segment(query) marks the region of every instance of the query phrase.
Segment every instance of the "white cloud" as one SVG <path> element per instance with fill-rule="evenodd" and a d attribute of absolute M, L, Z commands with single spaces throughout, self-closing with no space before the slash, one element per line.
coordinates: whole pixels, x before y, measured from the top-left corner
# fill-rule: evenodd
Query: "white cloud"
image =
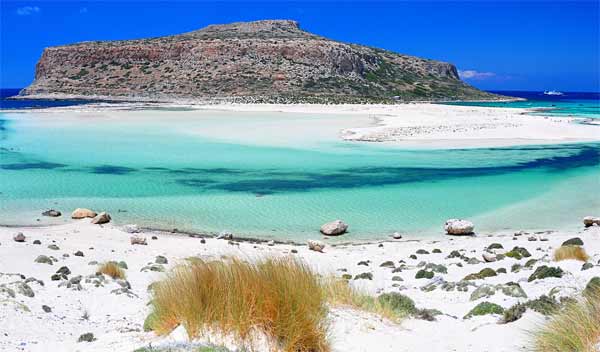
<path fill-rule="evenodd" d="M 481 80 L 489 78 L 497 76 L 496 75 L 496 74 L 492 72 L 480 72 L 473 70 L 459 70 L 458 72 L 460 77 L 464 79 L 468 79 Z"/>
<path fill-rule="evenodd" d="M 83 13 L 87 13 L 88 11 L 87 7 L 82 7 L 84 8 L 80 8 L 79 12 L 83 14 Z"/>
<path fill-rule="evenodd" d="M 38 13 L 42 10 L 37 6 L 26 6 L 24 7 L 18 8 L 16 12 L 17 12 L 18 15 L 23 16 L 31 15 L 37 13 Z"/>

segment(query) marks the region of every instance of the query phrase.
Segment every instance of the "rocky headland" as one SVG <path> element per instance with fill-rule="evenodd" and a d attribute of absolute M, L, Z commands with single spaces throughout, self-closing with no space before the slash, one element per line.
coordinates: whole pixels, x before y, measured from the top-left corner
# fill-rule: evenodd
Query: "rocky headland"
<path fill-rule="evenodd" d="M 485 100 L 506 98 L 483 92 L 461 81 L 456 68 L 452 64 L 405 55 L 381 49 L 335 41 L 302 30 L 297 22 L 289 20 L 264 20 L 209 26 L 199 30 L 177 35 L 146 39 L 84 42 L 46 48 L 37 64 L 34 82 L 20 93 L 20 98 L 69 98 L 170 101 L 182 99 L 264 103 L 343 103 L 451 100 Z"/>

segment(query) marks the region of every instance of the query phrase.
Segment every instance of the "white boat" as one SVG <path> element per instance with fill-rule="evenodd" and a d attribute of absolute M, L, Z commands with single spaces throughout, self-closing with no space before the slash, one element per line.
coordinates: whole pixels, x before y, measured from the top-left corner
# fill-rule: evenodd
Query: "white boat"
<path fill-rule="evenodd" d="M 543 95 L 559 96 L 563 95 L 563 93 L 558 91 L 552 90 L 548 91 L 544 91 Z"/>

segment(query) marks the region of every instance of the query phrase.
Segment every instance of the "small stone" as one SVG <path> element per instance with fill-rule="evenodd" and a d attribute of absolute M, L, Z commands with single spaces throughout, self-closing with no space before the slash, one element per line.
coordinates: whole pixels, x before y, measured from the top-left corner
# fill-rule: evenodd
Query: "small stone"
<path fill-rule="evenodd" d="M 70 269 L 66 266 L 61 266 L 56 272 L 57 274 L 64 275 L 70 275 L 71 273 Z"/>
<path fill-rule="evenodd" d="M 415 276 L 415 279 L 421 279 L 423 278 L 430 279 L 434 277 L 434 273 L 433 271 L 429 271 L 422 269 L 418 271 Z"/>
<path fill-rule="evenodd" d="M 133 236 L 130 239 L 131 246 L 132 245 L 147 245 L 147 241 L 145 237 Z"/>
<path fill-rule="evenodd" d="M 13 236 L 13 240 L 16 242 L 25 242 L 26 238 L 24 234 L 20 232 Z"/>
<path fill-rule="evenodd" d="M 529 236 L 528 239 L 528 241 L 537 241 L 537 237 L 533 236 Z"/>
<path fill-rule="evenodd" d="M 576 246 L 583 246 L 584 244 L 584 242 L 579 237 L 575 237 L 563 242 L 562 245 L 563 246 L 571 246 L 569 245 Z"/>
<path fill-rule="evenodd" d="M 60 217 L 62 215 L 60 211 L 52 209 L 45 211 L 41 214 L 44 216 L 53 217 Z"/>
<path fill-rule="evenodd" d="M 584 263 L 581 269 L 582 271 L 590 269 L 594 267 L 595 266 L 591 263 L 589 262 L 585 262 L 587 263 Z"/>
<path fill-rule="evenodd" d="M 393 276 L 391 280 L 394 281 L 405 281 L 399 276 Z"/>
<path fill-rule="evenodd" d="M 275 241 L 273 240 L 271 240 L 267 242 L 267 246 L 273 246 L 275 245 Z"/>
<path fill-rule="evenodd" d="M 354 280 L 363 279 L 372 280 L 373 278 L 373 274 L 371 273 L 365 273 L 367 272 L 359 274 L 354 277 Z"/>
<path fill-rule="evenodd" d="M 160 264 L 168 264 L 168 261 L 166 257 L 160 255 L 156 257 L 155 262 L 155 263 Z"/>
<path fill-rule="evenodd" d="M 119 268 L 126 269 L 127 271 L 128 267 L 128 266 L 126 262 L 124 261 L 120 261 L 116 263 Z"/>
<path fill-rule="evenodd" d="M 483 258 L 485 262 L 495 262 L 497 259 L 496 255 L 485 252 L 482 255 Z"/>
<path fill-rule="evenodd" d="M 392 237 L 395 239 L 402 239 L 402 235 L 400 233 L 396 232 L 394 233 L 393 233 Z"/>
<path fill-rule="evenodd" d="M 395 265 L 393 261 L 386 261 L 382 263 L 381 262 L 380 267 L 393 268 L 395 267 Z"/>
<path fill-rule="evenodd" d="M 594 225 L 600 226 L 600 217 L 587 216 L 583 218 L 583 222 L 585 227 L 590 227 Z"/>
<path fill-rule="evenodd" d="M 55 244 L 51 244 L 46 248 L 53 250 L 59 250 L 60 248 Z"/>
<path fill-rule="evenodd" d="M 47 256 L 43 255 L 39 255 L 35 260 L 36 263 L 41 263 L 46 264 L 53 265 L 53 261 Z"/>
<path fill-rule="evenodd" d="M 483 298 L 488 298 L 495 294 L 496 290 L 494 286 L 486 284 L 479 286 L 476 290 L 474 290 L 470 297 L 470 301 L 472 301 L 477 300 Z"/>
<path fill-rule="evenodd" d="M 423 249 L 420 249 L 416 251 L 416 255 L 417 254 L 423 255 L 430 254 L 429 252 Z"/>
<path fill-rule="evenodd" d="M 437 249 L 433 249 L 432 252 L 433 253 L 442 253 L 442 251 L 440 249 L 436 248 Z"/>
<path fill-rule="evenodd" d="M 291 249 L 291 253 L 294 253 L 295 254 L 299 252 L 295 249 Z"/>
<path fill-rule="evenodd" d="M 528 278 L 528 282 L 530 282 L 538 279 L 542 279 L 546 278 L 551 277 L 561 278 L 564 274 L 563 270 L 559 267 L 549 267 L 545 265 L 542 265 L 537 268 L 532 275 Z"/>
<path fill-rule="evenodd" d="M 76 251 L 74 254 L 74 256 L 84 257 L 84 255 L 82 251 Z"/>
<path fill-rule="evenodd" d="M 365 266 L 369 266 L 370 261 L 360 261 L 356 264 L 359 266 L 361 265 Z"/>
<path fill-rule="evenodd" d="M 94 224 L 102 224 L 109 223 L 111 220 L 111 216 L 106 212 L 102 212 L 92 219 L 91 223 Z"/>
<path fill-rule="evenodd" d="M 152 236 L 151 238 L 152 240 L 156 240 L 159 238 L 156 236 Z M 202 238 L 201 243 L 205 243 L 206 242 L 202 242 L 203 240 Z"/>
<path fill-rule="evenodd" d="M 49 306 L 45 305 L 42 305 L 42 310 L 46 313 L 50 313 L 52 310 Z"/>
<path fill-rule="evenodd" d="M 41 241 L 39 240 L 34 240 L 33 243 L 35 245 L 41 245 Z"/>
<path fill-rule="evenodd" d="M 417 258 L 417 256 L 413 254 L 408 257 L 411 259 L 412 259 L 416 260 Z"/>
<path fill-rule="evenodd" d="M 314 240 L 308 240 L 307 243 L 309 250 L 317 251 L 318 252 L 322 252 L 326 245 L 322 241 Z"/>
<path fill-rule="evenodd" d="M 200 241 L 201 244 L 205 244 L 206 242 L 206 241 L 203 237 Z"/>
<path fill-rule="evenodd" d="M 78 342 L 92 342 L 96 340 L 96 339 L 93 334 L 94 333 L 87 333 L 80 335 L 80 337 L 78 338 Z"/>
<path fill-rule="evenodd" d="M 17 292 L 24 296 L 29 297 L 34 297 L 35 295 L 33 289 L 26 283 L 19 283 L 17 286 Z"/>

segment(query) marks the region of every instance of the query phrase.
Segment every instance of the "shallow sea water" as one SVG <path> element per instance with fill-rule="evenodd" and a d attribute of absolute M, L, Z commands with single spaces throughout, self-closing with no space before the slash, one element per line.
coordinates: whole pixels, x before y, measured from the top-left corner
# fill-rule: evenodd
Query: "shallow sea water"
<path fill-rule="evenodd" d="M 583 216 L 598 213 L 600 198 L 596 196 L 600 183 L 600 143 L 499 148 L 440 150 L 408 150 L 374 144 L 339 141 L 334 133 L 341 125 L 354 126 L 363 122 L 342 116 L 320 116 L 296 114 L 211 112 L 140 111 L 136 112 L 76 113 L 0 113 L 0 223 L 15 225 L 66 221 L 41 217 L 40 212 L 54 207 L 67 214 L 77 206 L 109 211 L 117 224 L 135 223 L 155 228 L 216 232 L 226 229 L 243 236 L 298 240 L 319 237 L 318 228 L 324 222 L 339 218 L 350 224 L 350 232 L 343 240 L 382 239 L 397 231 L 413 236 L 440 235 L 445 219 L 455 217 L 473 219 L 481 232 L 507 229 L 556 229 L 578 227 Z M 323 129 L 310 129 L 318 120 Z"/>

